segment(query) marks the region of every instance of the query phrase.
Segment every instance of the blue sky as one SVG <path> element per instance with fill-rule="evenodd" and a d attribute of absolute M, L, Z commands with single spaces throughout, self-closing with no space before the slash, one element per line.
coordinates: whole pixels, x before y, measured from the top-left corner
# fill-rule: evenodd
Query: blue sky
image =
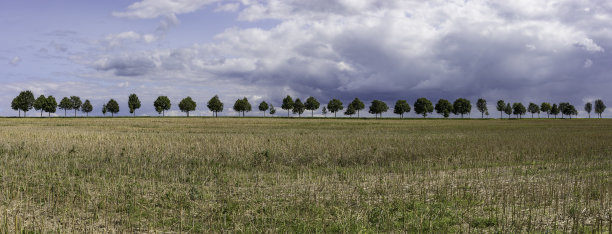
<path fill-rule="evenodd" d="M 57 98 L 75 95 L 92 101 L 95 115 L 100 115 L 101 104 L 114 97 L 121 105 L 121 115 L 127 115 L 127 96 L 136 92 L 144 105 L 138 115 L 156 115 L 151 104 L 158 95 L 168 95 L 174 104 L 170 115 L 181 115 L 177 103 L 189 95 L 198 103 L 198 110 L 191 115 L 211 115 L 204 105 L 215 93 L 220 96 L 226 107 L 222 115 L 236 115 L 230 109 L 236 99 L 246 97 L 255 105 L 264 99 L 278 107 L 287 94 L 304 99 L 312 95 L 324 103 L 335 97 L 347 103 L 356 96 L 367 102 L 376 99 L 384 100 L 391 106 L 398 99 L 407 99 L 410 103 L 422 96 L 436 102 L 439 98 L 454 99 L 464 97 L 474 101 L 480 97 L 488 99 L 492 115 L 496 100 L 501 99 L 512 102 L 571 102 L 581 110 L 584 103 L 595 99 L 612 100 L 611 88 L 612 4 L 604 1 L 532 1 L 522 0 L 503 3 L 499 1 L 321 0 L 152 0 L 130 1 L 24 1 L 0 2 L 0 116 L 14 116 L 16 112 L 10 109 L 10 100 L 22 90 L 31 89 L 35 95 L 53 95 Z"/>

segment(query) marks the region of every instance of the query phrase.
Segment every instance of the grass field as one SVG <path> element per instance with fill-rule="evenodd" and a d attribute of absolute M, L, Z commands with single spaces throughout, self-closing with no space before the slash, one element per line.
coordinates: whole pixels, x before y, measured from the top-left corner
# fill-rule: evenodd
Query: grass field
<path fill-rule="evenodd" d="M 243 118 L 106 118 L 32 119 L 0 119 L 0 232 L 28 231 L 106 232 L 115 231 L 138 232 L 209 232 L 213 231 L 284 232 L 355 232 L 359 231 L 490 232 L 548 231 L 609 232 L 612 226 L 612 120 L 396 120 Z"/>

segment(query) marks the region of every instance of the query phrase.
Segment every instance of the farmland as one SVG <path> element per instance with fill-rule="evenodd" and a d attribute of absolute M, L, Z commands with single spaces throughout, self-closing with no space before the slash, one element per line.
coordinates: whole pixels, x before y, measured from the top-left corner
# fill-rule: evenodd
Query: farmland
<path fill-rule="evenodd" d="M 24 119 L 0 119 L 0 232 L 25 231 L 110 232 L 180 232 L 242 231 L 253 232 L 343 232 L 404 230 L 408 231 L 439 232 L 602 231 L 610 231 L 612 220 L 612 120 L 587 119 L 457 120 L 235 118 L 28 118 Z"/>

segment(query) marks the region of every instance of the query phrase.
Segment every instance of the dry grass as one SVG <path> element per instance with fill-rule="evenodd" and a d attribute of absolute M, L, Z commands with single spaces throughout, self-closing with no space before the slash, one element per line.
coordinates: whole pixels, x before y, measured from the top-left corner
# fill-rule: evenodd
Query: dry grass
<path fill-rule="evenodd" d="M 23 231 L 112 232 L 116 231 L 145 232 L 154 231 L 171 232 L 250 231 L 296 232 L 331 231 L 347 232 L 392 230 L 449 232 L 462 231 L 493 232 L 551 231 L 610 232 L 612 223 L 612 120 L 367 120 L 228 118 L 92 118 L 88 119 L 0 119 L 0 232 Z"/>

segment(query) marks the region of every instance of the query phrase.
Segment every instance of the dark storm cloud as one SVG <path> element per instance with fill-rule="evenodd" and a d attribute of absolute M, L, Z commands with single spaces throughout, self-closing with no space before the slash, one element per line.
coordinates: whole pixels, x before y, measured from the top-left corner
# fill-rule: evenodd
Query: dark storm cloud
<path fill-rule="evenodd" d="M 124 56 L 120 57 L 116 57 L 101 61 L 98 62 L 95 66 L 97 70 L 102 71 L 113 71 L 116 76 L 141 76 L 149 73 L 156 68 L 155 64 L 151 59 L 142 57 L 129 57 Z"/>

